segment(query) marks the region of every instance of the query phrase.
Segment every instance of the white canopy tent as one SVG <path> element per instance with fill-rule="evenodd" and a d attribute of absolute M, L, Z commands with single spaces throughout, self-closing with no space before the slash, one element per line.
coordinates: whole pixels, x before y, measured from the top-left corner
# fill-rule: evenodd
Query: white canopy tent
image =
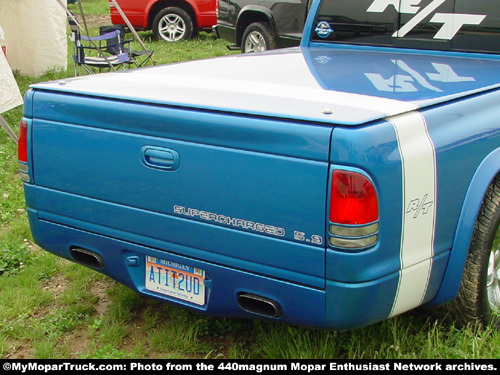
<path fill-rule="evenodd" d="M 0 114 L 24 103 L 23 102 L 19 89 L 13 75 L 10 67 L 3 53 L 0 50 L 0 80 L 1 84 L 0 93 Z"/>
<path fill-rule="evenodd" d="M 0 45 L 6 53 L 0 50 L 0 125 L 15 142 L 17 138 L 1 114 L 24 103 L 11 70 L 18 70 L 22 75 L 37 76 L 49 70 L 65 70 L 67 66 L 67 52 L 66 15 L 65 11 L 56 0 L 0 0 Z"/>
<path fill-rule="evenodd" d="M 5 33 L 4 44 L 6 48 L 8 61 L 12 69 L 17 70 L 24 75 L 35 76 L 40 75 L 50 69 L 63 70 L 67 69 L 67 49 L 66 14 L 56 0 L 0 0 L 0 23 Z"/>
<path fill-rule="evenodd" d="M 49 70 L 65 70 L 67 66 L 67 17 L 69 16 L 76 22 L 75 18 L 67 9 L 67 0 L 0 0 L 0 46 L 5 48 L 6 55 L 0 49 L 0 126 L 5 129 L 11 138 L 18 141 L 1 114 L 24 103 L 11 70 L 18 70 L 22 75 L 37 76 L 42 74 Z M 142 41 L 115 0 L 111 0 L 120 13 L 130 30 L 145 52 L 153 52 L 147 51 Z M 85 22 L 80 0 L 78 0 L 82 18 Z"/>
<path fill-rule="evenodd" d="M 20 93 L 20 92 L 9 65 L 4 54 L 3 50 L 0 50 L 0 125 L 14 141 L 17 141 L 15 134 L 1 115 L 2 113 L 7 111 L 24 103 Z M 1 46 L 4 39 L 4 31 L 0 25 L 0 44 Z"/>

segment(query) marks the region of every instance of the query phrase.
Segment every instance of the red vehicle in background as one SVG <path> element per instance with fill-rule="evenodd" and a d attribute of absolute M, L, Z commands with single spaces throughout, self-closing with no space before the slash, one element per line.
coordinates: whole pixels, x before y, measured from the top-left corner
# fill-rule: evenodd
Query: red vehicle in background
<path fill-rule="evenodd" d="M 213 26 L 217 24 L 216 7 L 216 0 L 115 0 L 134 28 L 141 30 L 152 30 L 155 38 L 169 42 L 174 42 L 189 39 L 200 30 L 211 32 Z M 110 7 L 111 22 L 116 25 L 121 24 L 126 24 L 112 0 L 108 0 Z"/>

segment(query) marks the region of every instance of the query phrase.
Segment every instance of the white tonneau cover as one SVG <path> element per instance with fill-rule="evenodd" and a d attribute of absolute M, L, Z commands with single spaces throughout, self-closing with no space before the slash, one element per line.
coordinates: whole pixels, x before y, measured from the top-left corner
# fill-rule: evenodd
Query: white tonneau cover
<path fill-rule="evenodd" d="M 34 84 L 35 88 L 149 103 L 300 120 L 341 124 L 359 124 L 394 115 L 499 86 L 500 61 L 491 58 L 477 59 L 431 54 L 420 54 L 388 52 L 379 47 L 370 51 L 351 49 L 302 49 L 297 47 L 260 54 L 247 54 L 154 67 L 73 78 L 62 81 Z"/>

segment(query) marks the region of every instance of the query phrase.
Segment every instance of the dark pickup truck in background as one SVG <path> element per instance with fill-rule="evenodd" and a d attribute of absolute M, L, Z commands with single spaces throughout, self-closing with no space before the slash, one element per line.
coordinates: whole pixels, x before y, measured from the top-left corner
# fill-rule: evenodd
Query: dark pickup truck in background
<path fill-rule="evenodd" d="M 227 48 L 234 49 L 241 49 L 243 53 L 258 52 L 279 48 L 295 46 L 299 45 L 311 0 L 273 0 L 269 1 L 249 0 L 217 0 L 217 25 L 215 29 L 218 36 L 234 43 Z"/>

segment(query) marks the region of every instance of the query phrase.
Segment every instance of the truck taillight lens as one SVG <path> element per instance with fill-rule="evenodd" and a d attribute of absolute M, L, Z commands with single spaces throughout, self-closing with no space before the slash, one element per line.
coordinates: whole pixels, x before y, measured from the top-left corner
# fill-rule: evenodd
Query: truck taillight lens
<path fill-rule="evenodd" d="M 369 178 L 358 172 L 342 170 L 333 170 L 332 175 L 330 197 L 329 226 L 329 244 L 333 247 L 345 249 L 362 249 L 373 245 L 377 242 L 378 236 L 378 222 L 379 216 L 377 191 Z"/>
<path fill-rule="evenodd" d="M 28 162 L 28 124 L 25 120 L 21 121 L 19 126 L 18 141 L 18 158 L 19 172 L 21 177 L 23 181 L 28 182 L 32 182 L 30 176 Z"/>
<path fill-rule="evenodd" d="M 369 179 L 360 173 L 338 170 L 334 170 L 332 177 L 330 211 L 330 221 L 335 223 L 356 225 L 361 224 L 366 224 L 378 220 L 378 201 L 375 189 Z"/>
<path fill-rule="evenodd" d="M 21 121 L 19 126 L 18 143 L 18 159 L 20 162 L 27 163 L 28 161 L 27 143 L 27 139 L 28 125 L 26 121 Z"/>

